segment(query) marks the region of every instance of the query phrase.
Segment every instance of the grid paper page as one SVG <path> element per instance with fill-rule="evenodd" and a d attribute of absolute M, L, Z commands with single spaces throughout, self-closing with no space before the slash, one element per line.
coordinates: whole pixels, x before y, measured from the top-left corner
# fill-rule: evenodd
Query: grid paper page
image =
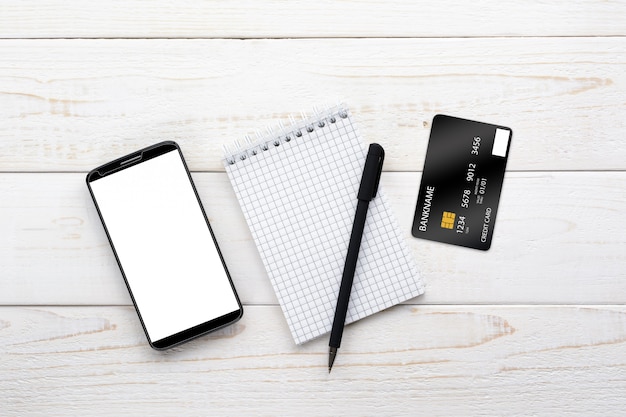
<path fill-rule="evenodd" d="M 357 203 L 357 194 L 367 151 L 347 109 L 337 108 L 324 115 L 304 122 L 293 130 L 227 157 L 223 162 L 296 344 L 301 344 L 330 331 Z M 424 291 L 419 272 L 399 229 L 383 190 L 379 188 L 377 196 L 370 203 L 346 319 L 347 324 L 419 295 Z"/>

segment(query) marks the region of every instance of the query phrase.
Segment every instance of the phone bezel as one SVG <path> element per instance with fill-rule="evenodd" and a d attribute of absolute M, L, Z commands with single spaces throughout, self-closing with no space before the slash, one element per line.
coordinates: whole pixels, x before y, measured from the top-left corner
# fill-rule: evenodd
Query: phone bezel
<path fill-rule="evenodd" d="M 149 344 L 153 348 L 157 350 L 165 350 L 219 329 L 238 321 L 243 316 L 243 307 L 236 291 L 231 277 L 201 201 L 181 150 L 177 143 L 173 141 L 164 141 L 145 148 L 109 162 L 98 167 L 89 172 L 86 177 L 86 183 L 104 229 L 134 306 Z M 91 182 L 92 182 L 175 150 L 178 152 L 204 218 L 218 253 L 238 305 L 238 310 L 210 320 L 177 333 L 158 340 L 152 341 L 147 330 L 121 263 L 92 189 Z"/>

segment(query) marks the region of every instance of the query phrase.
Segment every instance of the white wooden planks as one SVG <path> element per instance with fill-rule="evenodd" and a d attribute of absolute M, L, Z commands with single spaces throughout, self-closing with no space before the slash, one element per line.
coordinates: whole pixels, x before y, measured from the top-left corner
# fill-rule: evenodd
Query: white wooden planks
<path fill-rule="evenodd" d="M 398 306 L 347 327 L 340 354 L 330 376 L 327 371 L 327 338 L 322 338 L 300 347 L 293 345 L 278 306 L 248 306 L 243 319 L 233 326 L 165 353 L 149 349 L 135 314 L 131 307 L 0 307 L 0 395 L 3 399 L 3 415 L 57 416 L 76 415 L 109 416 L 113 414 L 170 415 L 291 415 L 312 416 L 329 415 L 382 416 L 419 415 L 508 416 L 619 415 L 623 408 L 623 393 L 626 388 L 624 354 L 626 343 L 626 311 L 623 306 L 590 306 L 583 308 L 567 306 L 452 306 L 430 307 Z"/>
<path fill-rule="evenodd" d="M 423 274 L 428 291 L 416 302 L 469 304 L 480 303 L 547 303 L 598 304 L 623 302 L 626 291 L 626 240 L 621 228 L 616 227 L 626 209 L 626 174 L 619 172 L 506 173 L 492 248 L 486 252 L 462 248 L 413 238 L 410 234 L 419 183 L 419 173 L 386 173 L 382 176 L 382 183 Z M 51 305 L 130 304 L 130 300 L 84 181 L 84 174 L 21 173 L 17 174 L 0 174 L 0 194 L 3 200 L 0 209 L 0 262 L 3 271 L 0 275 L 0 304 Z M 276 300 L 226 175 L 222 173 L 193 173 L 194 179 L 242 300 L 245 304 L 275 304 Z"/>
<path fill-rule="evenodd" d="M 626 249 L 621 218 L 625 210 L 626 46 L 626 3 L 618 1 L 465 2 L 259 1 L 106 1 L 98 2 L 9 0 L 0 3 L 0 341 L 0 412 L 1 416 L 161 415 L 546 416 L 621 416 L 625 414 L 626 300 Z M 347 327 L 340 357 L 330 378 L 326 371 L 326 339 L 298 348 L 293 344 L 219 160 L 222 146 L 270 123 L 337 98 L 349 103 L 367 140 L 385 144 L 388 153 L 383 181 L 429 286 L 426 296 Z M 175 139 L 182 145 L 247 310 L 243 320 L 232 327 L 164 354 L 148 348 L 84 184 L 84 172 L 111 158 L 163 139 Z M 492 249 L 486 253 L 413 239 L 409 232 L 431 119 L 438 112 L 512 126 L 514 137 Z"/>
<path fill-rule="evenodd" d="M 525 2 L 488 0 L 478 4 L 459 0 L 440 2 L 416 1 L 359 1 L 351 0 L 331 1 L 327 0 L 311 2 L 299 0 L 286 2 L 274 0 L 218 1 L 189 0 L 182 2 L 152 1 L 148 3 L 140 0 L 73 1 L 51 0 L 13 0 L 1 2 L 0 10 L 0 38 L 89 38 L 94 37 L 137 38 L 224 38 L 373 37 L 444 37 L 491 36 L 613 36 L 625 34 L 626 5 L 619 1 L 574 0 L 564 4 L 559 1 Z"/>
<path fill-rule="evenodd" d="M 621 139 L 626 128 L 625 108 L 626 72 L 622 69 L 626 58 L 626 43 L 620 38 L 492 38 L 486 39 L 320 39 L 298 40 L 82 40 L 0 40 L 0 111 L 4 116 L 0 128 L 0 171 L 87 171 L 112 157 L 124 154 L 160 140 L 174 139 L 184 147 L 191 170 L 221 171 L 221 147 L 280 120 L 288 122 L 288 114 L 312 110 L 313 105 L 333 104 L 333 100 L 344 99 L 350 106 L 366 140 L 384 143 L 388 149 L 385 170 L 414 171 L 422 169 L 432 117 L 442 113 L 510 126 L 514 130 L 509 170 L 623 170 L 626 166 L 626 143 Z"/>

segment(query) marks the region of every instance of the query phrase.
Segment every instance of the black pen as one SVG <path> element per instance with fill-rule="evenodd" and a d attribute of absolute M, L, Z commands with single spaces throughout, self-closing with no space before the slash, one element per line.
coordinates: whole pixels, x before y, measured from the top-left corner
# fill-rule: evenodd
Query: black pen
<path fill-rule="evenodd" d="M 384 157 L 384 149 L 378 143 L 370 144 L 357 196 L 358 201 L 351 234 L 336 307 L 329 343 L 329 373 L 330 373 L 341 342 L 354 275 L 367 214 L 370 201 L 376 196 L 381 174 Z"/>

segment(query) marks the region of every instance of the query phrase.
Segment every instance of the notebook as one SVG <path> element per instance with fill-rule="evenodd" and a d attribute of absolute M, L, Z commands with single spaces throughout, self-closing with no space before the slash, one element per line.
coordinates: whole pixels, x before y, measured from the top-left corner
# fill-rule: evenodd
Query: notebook
<path fill-rule="evenodd" d="M 330 332 L 357 202 L 357 195 L 367 150 L 348 109 L 340 105 L 298 122 L 292 121 L 292 126 L 261 138 L 255 143 L 248 139 L 247 143 L 234 151 L 226 150 L 224 165 L 296 345 Z M 377 196 L 370 203 L 345 324 L 350 323 L 422 294 L 424 290 L 419 271 L 400 230 L 381 184 Z"/>

